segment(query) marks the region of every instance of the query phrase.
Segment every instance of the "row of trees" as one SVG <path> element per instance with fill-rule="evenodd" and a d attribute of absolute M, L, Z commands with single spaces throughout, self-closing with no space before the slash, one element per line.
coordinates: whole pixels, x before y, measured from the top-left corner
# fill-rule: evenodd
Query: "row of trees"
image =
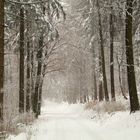
<path fill-rule="evenodd" d="M 90 44 L 92 49 L 93 55 L 93 59 L 96 60 L 97 56 L 98 57 L 98 61 L 99 77 L 95 74 L 97 73 L 95 71 L 94 74 L 95 79 L 98 79 L 98 87 L 99 85 L 98 95 L 97 92 L 97 83 L 95 83 L 94 82 L 95 87 L 94 96 L 95 100 L 99 98 L 99 102 L 100 101 L 104 100 L 109 101 L 109 92 L 110 91 L 111 95 L 111 100 L 114 101 L 116 100 L 115 93 L 115 78 L 114 80 L 115 74 L 114 76 L 115 59 L 114 54 L 116 53 L 117 41 L 121 47 L 122 54 L 125 55 L 126 53 L 126 61 L 122 58 L 123 63 L 127 68 L 126 72 L 127 74 L 128 88 L 130 100 L 131 112 L 133 112 L 137 110 L 139 110 L 139 104 L 137 92 L 137 88 L 135 74 L 134 65 L 133 47 L 134 45 L 133 38 L 135 38 L 136 32 L 138 30 L 138 25 L 140 24 L 136 24 L 134 23 L 138 21 L 134 21 L 133 18 L 135 18 L 139 15 L 138 8 L 140 4 L 139 1 L 128 0 L 124 1 L 120 1 L 112 0 L 108 1 L 92 0 L 87 1 L 85 0 L 85 1 L 80 3 L 85 3 L 83 4 L 87 6 L 81 7 L 85 10 L 84 11 L 81 17 L 85 19 L 84 27 L 87 32 L 87 34 L 90 34 Z M 107 68 L 105 47 L 108 47 L 110 52 L 110 59 L 109 63 L 110 67 L 109 72 L 110 70 L 110 83 L 107 79 L 107 72 L 106 70 Z M 97 51 L 97 46 L 95 45 L 95 41 L 97 41 L 98 46 L 99 50 L 98 51 L 98 55 L 94 55 Z M 94 70 L 96 69 L 96 62 L 95 60 L 94 63 Z M 125 94 L 124 96 L 124 91 L 122 91 L 124 97 L 126 98 Z M 121 78 L 120 80 L 120 84 L 122 87 Z M 134 25 L 137 26 L 137 27 L 134 27 Z M 109 90 L 108 89 L 110 86 L 110 90 Z M 109 82 L 110 84 L 109 86 L 108 85 Z M 96 82 L 97 80 L 93 81 Z"/>
<path fill-rule="evenodd" d="M 59 85 L 63 83 L 63 86 L 57 86 L 63 88 L 60 91 L 64 100 L 73 103 L 78 101 L 83 102 L 89 101 L 91 99 L 102 101 L 116 101 L 116 94 L 120 85 L 121 92 L 125 99 L 127 99 L 126 92 L 126 87 L 128 88 L 131 108 L 131 113 L 139 109 L 139 104 L 137 90 L 138 85 L 136 83 L 135 72 L 134 67 L 139 68 L 139 55 L 135 54 L 139 51 L 139 39 L 137 35 L 139 31 L 139 21 L 132 20 L 140 16 L 139 12 L 140 2 L 132 0 L 121 1 L 113 0 L 108 1 L 94 0 L 76 0 L 66 1 L 70 6 L 66 6 L 67 20 L 61 23 L 61 19 L 65 19 L 66 15 L 62 6 L 59 0 L 50 0 L 32 1 L 28 2 L 27 0 L 19 1 L 21 0 L 7 0 L 3 1 L 1 0 L 0 3 L 0 90 L 0 119 L 3 120 L 5 88 L 10 88 L 4 83 L 6 67 L 5 61 L 8 57 L 3 57 L 13 54 L 17 56 L 18 62 L 12 63 L 12 65 L 18 65 L 18 73 L 19 75 L 17 80 L 19 84 L 18 91 L 19 89 L 18 105 L 20 113 L 29 112 L 33 112 L 37 118 L 40 113 L 43 81 L 46 74 L 53 71 L 59 71 L 65 67 L 65 71 L 62 73 L 56 73 L 59 75 L 60 81 L 53 81 Z M 127 80 L 128 84 L 125 84 Z"/>
<path fill-rule="evenodd" d="M 139 88 L 139 77 L 138 79 L 139 71 L 139 20 L 133 20 L 138 18 L 140 15 L 139 10 L 140 3 L 139 1 L 127 0 L 118 1 L 116 0 L 105 1 L 99 0 L 79 0 L 75 1 L 66 2 L 71 6 L 66 10 L 67 16 L 67 20 L 63 25 L 64 29 L 68 32 L 64 38 L 67 47 L 64 51 L 67 55 L 65 56 L 67 68 L 64 75 L 54 75 L 57 77 L 64 79 L 63 76 L 66 76 L 65 85 L 63 91 L 63 98 L 71 103 L 74 103 L 78 101 L 83 102 L 87 102 L 91 97 L 93 100 L 106 101 L 116 101 L 116 95 L 119 96 L 120 91 L 124 98 L 128 100 L 127 94 L 129 91 L 130 104 L 132 113 L 139 109 L 138 93 L 137 88 Z M 137 78 L 134 77 L 136 73 Z M 134 67 L 136 70 L 135 72 Z"/>
<path fill-rule="evenodd" d="M 18 64 L 15 62 L 7 65 L 18 65 L 18 75 L 18 79 L 13 79 L 18 81 L 20 87 L 15 90 L 19 90 L 18 99 L 19 105 L 18 107 L 19 113 L 29 112 L 33 112 L 37 118 L 40 113 L 42 93 L 43 80 L 46 74 L 50 72 L 60 70 L 60 64 L 56 58 L 57 50 L 57 45 L 59 41 L 59 34 L 57 28 L 57 22 L 65 19 L 65 13 L 62 6 L 58 0 L 47 0 L 49 1 L 42 0 L 40 1 L 36 0 L 28 2 L 27 0 L 22 1 L 18 0 L 17 1 L 13 0 L 1 0 L 0 3 L 0 78 L 0 120 L 4 119 L 4 105 L 7 101 L 4 102 L 5 88 L 10 88 L 5 85 L 5 78 L 4 73 L 7 74 L 4 70 L 6 66 L 5 62 L 7 58 L 3 56 L 12 54 L 17 56 L 18 60 Z"/>

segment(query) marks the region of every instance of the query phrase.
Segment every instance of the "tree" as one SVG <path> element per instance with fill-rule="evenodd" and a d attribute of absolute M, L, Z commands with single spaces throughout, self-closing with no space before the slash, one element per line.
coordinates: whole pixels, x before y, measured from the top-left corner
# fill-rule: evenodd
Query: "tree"
<path fill-rule="evenodd" d="M 31 67 L 30 69 L 31 63 L 31 43 L 30 34 L 31 26 L 30 28 L 31 24 L 31 21 L 29 21 L 29 17 L 30 15 L 29 10 L 26 10 L 26 14 L 27 22 L 26 20 L 27 32 L 26 30 L 27 34 L 27 44 L 26 42 L 27 46 L 27 75 L 26 73 L 27 78 L 26 81 L 27 79 L 26 84 L 26 112 L 29 112 L 31 108 Z"/>
<path fill-rule="evenodd" d="M 139 107 L 139 103 L 138 99 L 136 83 L 135 76 L 134 64 L 133 51 L 133 42 L 132 38 L 133 34 L 132 32 L 133 18 L 133 2 L 135 1 L 131 0 L 127 0 L 126 5 L 126 18 L 125 22 L 126 26 L 125 30 L 126 30 L 125 34 L 126 50 L 126 54 L 127 68 L 127 72 L 128 84 L 130 100 L 130 111 L 133 112 L 134 112 L 140 109 Z"/>
<path fill-rule="evenodd" d="M 65 13 L 63 9 L 63 8 L 59 2 L 60 1 L 54 0 L 56 1 L 49 1 L 51 0 L 47 1 L 45 5 L 40 4 L 41 16 L 45 17 L 46 15 L 48 19 L 46 20 L 42 20 L 47 18 L 39 18 L 38 21 L 40 25 L 39 30 L 38 48 L 37 49 L 37 64 L 38 62 L 37 69 L 36 80 L 35 85 L 35 89 L 33 103 L 33 110 L 35 114 L 35 115 L 37 118 L 39 114 L 40 116 L 41 108 L 42 93 L 43 79 L 45 76 L 46 71 L 47 67 L 43 60 L 44 59 L 48 59 L 50 55 L 53 51 L 54 48 L 50 49 L 52 47 L 50 46 L 46 46 L 50 43 L 55 42 L 55 41 L 59 36 L 57 29 L 52 25 L 53 21 L 54 23 L 53 18 L 57 18 L 58 19 L 60 18 L 60 14 L 62 14 L 64 20 L 65 18 Z M 48 50 L 48 48 L 51 50 L 49 55 L 47 54 Z M 52 12 L 52 16 L 51 14 Z"/>
<path fill-rule="evenodd" d="M 39 114 L 38 110 L 38 106 L 39 102 L 38 104 L 39 98 L 39 90 L 40 84 L 42 73 L 42 57 L 43 53 L 42 55 L 43 51 L 43 33 L 41 33 L 39 40 L 39 45 L 37 55 L 38 62 L 37 71 L 37 77 L 35 85 L 34 101 L 33 106 L 33 110 L 35 114 L 35 115 L 37 118 Z"/>
<path fill-rule="evenodd" d="M 98 19 L 99 23 L 98 22 L 99 26 L 99 33 L 100 47 L 101 57 L 101 61 L 103 78 L 103 84 L 105 96 L 105 100 L 108 101 L 109 101 L 109 97 L 108 93 L 107 82 L 106 74 L 105 61 L 104 50 L 103 35 L 102 27 L 101 14 L 100 9 L 101 11 L 100 6 L 99 0 L 97 0 L 98 15 Z"/>
<path fill-rule="evenodd" d="M 6 39 L 5 46 L 6 52 L 6 63 L 7 61 L 7 56 L 10 54 L 8 53 L 19 56 L 19 62 L 17 66 L 17 75 L 11 74 L 8 66 L 6 68 L 6 72 L 9 72 L 6 80 L 6 84 L 10 84 L 8 80 L 9 76 L 14 77 L 14 79 L 19 85 L 8 87 L 6 87 L 6 93 L 8 93 L 10 88 L 17 90 L 13 93 L 18 92 L 18 95 L 14 97 L 14 100 L 17 96 L 19 102 L 14 104 L 18 105 L 19 113 L 23 113 L 24 111 L 28 112 L 33 109 L 33 105 L 36 105 L 35 109 L 38 114 L 40 114 L 41 101 L 42 95 L 42 91 L 43 79 L 45 75 L 48 68 L 46 64 L 46 60 L 48 62 L 49 57 L 45 55 L 46 49 L 47 49 L 46 44 L 48 43 L 49 56 L 56 48 L 53 48 L 51 52 L 51 47 L 50 44 L 55 42 L 59 36 L 58 29 L 57 31 L 58 24 L 56 19 L 59 19 L 59 23 L 62 15 L 65 20 L 65 13 L 61 4 L 58 0 L 47 0 L 49 1 L 44 0 L 40 1 L 36 0 L 32 0 L 28 3 L 27 0 L 20 1 L 20 0 L 15 1 L 11 1 L 7 0 L 5 4 L 6 10 L 5 22 L 6 27 L 5 31 Z M 3 27 L 4 23 L 4 19 L 2 16 L 2 12 L 0 12 L 1 18 L 3 22 L 0 26 L 0 34 L 4 35 L 4 31 L 2 32 Z M 35 97 L 35 91 L 37 100 L 35 104 L 34 104 L 33 100 Z M 3 104 L 3 93 L 1 97 L 1 101 Z M 1 81 L 4 82 L 2 75 L 1 77 Z M 0 56 L 4 56 L 4 53 L 1 53 Z M 7 96 L 5 100 L 10 100 Z M 1 42 L 1 47 L 4 44 Z M 1 67 L 1 69 L 4 74 L 4 71 Z M 47 11 L 44 9 L 48 7 Z M 2 62 L 2 57 L 1 57 L 0 61 Z M 5 65 L 2 63 L 2 67 Z M 4 42 L 3 35 L 2 37 L 2 38 Z M 3 92 L 3 87 L 1 91 Z M 47 16 L 50 14 L 50 17 Z"/>
<path fill-rule="evenodd" d="M 115 101 L 115 90 L 114 75 L 114 28 L 113 13 L 113 7 L 111 4 L 110 18 L 110 77 L 111 83 L 110 81 L 111 85 L 110 84 L 111 88 L 111 95 L 112 101 Z"/>
<path fill-rule="evenodd" d="M 1 0 L 0 3 L 0 120 L 3 120 L 3 103 L 4 91 L 3 87 L 4 89 L 4 0 Z"/>
<path fill-rule="evenodd" d="M 24 37 L 24 7 L 21 6 L 20 9 L 20 50 L 19 48 L 20 52 L 20 60 L 19 64 L 20 62 L 20 66 L 19 79 L 20 77 L 19 81 L 20 79 L 19 84 L 19 112 L 22 113 L 24 112 L 24 97 L 25 99 L 24 90 L 24 40 L 25 42 Z"/>
<path fill-rule="evenodd" d="M 101 57 L 101 52 L 99 48 L 99 101 L 103 101 L 104 98 L 103 85 L 102 70 L 102 66 Z"/>

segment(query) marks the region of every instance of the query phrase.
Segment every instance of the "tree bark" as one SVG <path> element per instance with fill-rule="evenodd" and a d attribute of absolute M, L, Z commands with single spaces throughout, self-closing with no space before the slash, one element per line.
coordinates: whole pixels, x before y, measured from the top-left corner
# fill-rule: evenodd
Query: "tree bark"
<path fill-rule="evenodd" d="M 25 100 L 24 91 L 24 9 L 25 8 L 21 7 L 20 12 L 20 65 L 19 80 L 20 78 L 19 87 L 19 112 L 22 113 L 24 112 L 24 98 Z"/>
<path fill-rule="evenodd" d="M 4 91 L 3 87 L 4 89 L 4 0 L 1 0 L 0 3 L 0 121 L 3 120 L 3 103 Z"/>
<path fill-rule="evenodd" d="M 139 110 L 139 103 L 138 99 L 136 83 L 135 76 L 134 64 L 133 51 L 133 47 L 132 34 L 133 36 L 132 31 L 133 19 L 132 15 L 133 17 L 133 0 L 127 0 L 126 5 L 126 18 L 125 22 L 126 26 L 125 38 L 126 46 L 126 54 L 127 68 L 127 72 L 128 84 L 130 100 L 130 110 L 131 112 L 135 112 L 135 111 Z"/>

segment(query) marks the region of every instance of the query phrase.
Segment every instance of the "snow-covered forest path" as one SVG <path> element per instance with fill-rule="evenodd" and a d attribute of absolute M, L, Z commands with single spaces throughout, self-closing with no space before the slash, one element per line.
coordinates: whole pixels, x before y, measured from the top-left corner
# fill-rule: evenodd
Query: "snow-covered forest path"
<path fill-rule="evenodd" d="M 140 118 L 140 114 L 139 112 L 130 116 L 129 112 L 119 112 L 115 115 L 100 116 L 101 114 L 96 118 L 93 118 L 95 114 L 91 111 L 92 114 L 86 110 L 84 110 L 84 105 L 80 104 L 72 104 L 70 105 L 66 103 L 57 103 L 48 101 L 44 101 L 42 109 L 42 113 L 36 121 L 31 126 L 29 125 L 23 133 L 21 133 L 17 136 L 13 136 L 7 140 L 131 140 L 135 139 L 138 140 L 140 124 L 138 123 Z M 104 118 L 103 120 L 100 118 Z M 92 117 L 93 119 L 90 118 Z"/>
<path fill-rule="evenodd" d="M 34 140 L 94 140 L 92 139 L 99 140 L 103 140 L 100 135 L 97 128 L 98 128 L 94 122 L 87 119 L 81 117 L 79 113 L 75 111 L 73 111 L 67 106 L 60 106 L 56 104 L 50 104 L 49 103 L 45 105 L 45 108 L 43 108 L 43 113 L 36 124 L 35 125 L 36 132 L 34 136 L 31 138 Z"/>

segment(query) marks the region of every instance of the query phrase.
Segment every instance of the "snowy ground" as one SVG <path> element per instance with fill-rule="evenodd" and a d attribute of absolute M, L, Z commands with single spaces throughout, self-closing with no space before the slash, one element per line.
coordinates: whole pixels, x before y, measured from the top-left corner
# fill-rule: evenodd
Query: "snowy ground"
<path fill-rule="evenodd" d="M 43 108 L 42 109 L 43 113 L 35 123 L 33 126 L 28 127 L 25 133 L 22 133 L 17 136 L 12 136 L 7 140 L 139 140 L 140 138 L 139 132 L 140 130 L 140 114 L 139 112 L 134 114 L 129 115 L 129 112 L 122 112 L 107 114 L 108 113 L 97 115 L 95 115 L 93 111 L 85 111 L 83 105 L 69 105 L 65 103 L 60 104 L 52 102 L 46 101 Z"/>

